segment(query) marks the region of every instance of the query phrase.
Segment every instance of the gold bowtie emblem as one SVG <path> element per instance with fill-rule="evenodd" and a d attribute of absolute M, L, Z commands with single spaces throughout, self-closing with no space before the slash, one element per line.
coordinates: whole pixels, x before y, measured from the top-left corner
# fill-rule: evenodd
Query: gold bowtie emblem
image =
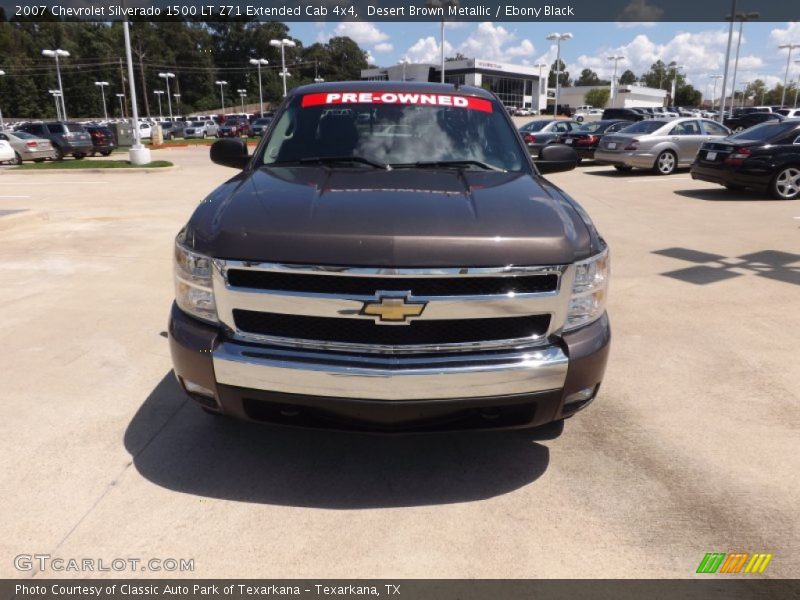
<path fill-rule="evenodd" d="M 406 297 L 385 297 L 379 296 L 378 300 L 365 302 L 360 314 L 374 317 L 378 317 L 378 322 L 408 323 L 407 318 L 412 317 L 417 317 L 421 315 L 427 303 L 425 302 L 409 302 Z"/>

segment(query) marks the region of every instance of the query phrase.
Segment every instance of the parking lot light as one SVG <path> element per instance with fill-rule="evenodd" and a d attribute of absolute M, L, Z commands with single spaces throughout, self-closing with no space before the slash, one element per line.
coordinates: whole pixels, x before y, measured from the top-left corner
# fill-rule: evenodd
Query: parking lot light
<path fill-rule="evenodd" d="M 675 106 L 676 102 L 675 101 L 676 90 L 678 71 L 687 68 L 683 65 L 675 65 L 674 70 L 672 82 L 670 98 L 671 100 L 671 105 Z"/>
<path fill-rule="evenodd" d="M 175 78 L 175 74 L 170 72 L 163 72 L 158 74 L 159 77 L 164 79 L 166 83 L 166 93 L 168 101 L 168 105 L 170 118 L 170 121 L 174 122 L 171 99 L 169 88 L 169 82 L 171 78 Z"/>
<path fill-rule="evenodd" d="M 100 88 L 101 95 L 104 114 L 104 118 L 107 122 L 108 116 L 105 95 L 105 88 L 110 84 L 105 81 L 95 81 L 94 84 Z"/>
<path fill-rule="evenodd" d="M 556 41 L 557 47 L 556 72 L 555 102 L 553 115 L 557 117 L 560 97 L 560 85 L 559 80 L 561 72 L 560 47 L 562 41 L 568 40 L 573 38 L 573 34 L 569 33 L 552 33 L 545 37 L 547 40 Z"/>
<path fill-rule="evenodd" d="M 65 58 L 70 56 L 70 52 L 60 49 L 53 49 L 55 50 L 43 49 L 41 55 L 53 58 L 55 59 L 57 74 L 58 89 L 60 93 L 59 95 L 61 104 L 61 112 L 62 118 L 65 122 L 67 119 L 65 104 L 62 81 L 60 71 L 60 63 L 59 58 Z"/>
<path fill-rule="evenodd" d="M 281 74 L 283 81 L 283 97 L 286 97 L 287 93 L 287 88 L 286 79 L 289 75 L 286 69 L 285 58 L 285 47 L 295 47 L 296 43 L 292 40 L 284 38 L 280 40 L 274 39 L 270 40 L 270 45 L 274 47 L 280 47 L 281 51 L 281 57 L 282 69 Z"/>
<path fill-rule="evenodd" d="M 263 117 L 264 111 L 263 94 L 262 87 L 261 66 L 270 64 L 266 59 L 254 59 L 256 58 L 248 60 L 250 64 L 257 66 L 258 74 L 259 95 L 260 111 L 260 116 Z"/>
<path fill-rule="evenodd" d="M 51 89 L 47 91 L 54 97 L 56 112 L 56 119 L 61 122 L 62 119 L 61 115 L 60 96 L 60 91 L 56 89 Z"/>
<path fill-rule="evenodd" d="M 714 110 L 716 94 L 716 89 L 717 81 L 723 77 L 722 75 L 711 75 L 710 78 L 714 80 L 713 89 L 711 100 L 711 110 L 713 111 Z"/>
<path fill-rule="evenodd" d="M 125 94 L 121 93 L 117 93 L 116 95 L 118 98 L 120 106 L 120 114 L 121 118 L 125 119 L 124 102 Z"/>
<path fill-rule="evenodd" d="M 780 49 L 788 49 L 788 53 L 786 66 L 783 87 L 781 101 L 781 107 L 785 105 L 786 90 L 788 82 L 788 76 L 789 68 L 791 63 L 791 59 L 792 53 L 795 48 L 800 48 L 800 43 L 789 43 L 787 44 L 782 44 L 777 47 Z"/>
<path fill-rule="evenodd" d="M 240 89 L 242 88 L 238 89 L 237 90 L 237 91 L 240 97 L 241 105 L 241 110 L 243 114 L 245 113 L 244 104 L 244 99 L 247 93 L 246 89 Z"/>
<path fill-rule="evenodd" d="M 159 109 L 159 120 L 163 122 L 163 114 L 162 110 L 161 97 L 166 92 L 162 90 L 155 90 L 154 93 L 157 96 Z"/>
<path fill-rule="evenodd" d="M 734 66 L 731 89 L 732 90 L 730 107 L 732 112 L 735 102 L 736 77 L 737 76 L 740 48 L 743 31 L 743 22 L 757 19 L 760 17 L 760 13 L 756 12 L 750 12 L 748 13 L 737 13 L 733 18 L 740 22 Z M 728 15 L 725 20 L 730 20 L 732 16 Z M 726 101 L 723 97 L 723 103 Z"/>
<path fill-rule="evenodd" d="M 222 113 L 224 117 L 225 112 L 224 97 L 224 86 L 229 84 L 224 80 L 216 80 L 215 84 L 220 86 L 221 108 Z"/>
<path fill-rule="evenodd" d="M 617 92 L 617 72 L 618 62 L 626 58 L 622 55 L 614 55 L 612 56 L 608 56 L 606 60 L 614 61 L 614 68 L 611 85 L 611 106 L 614 107 L 614 102 L 616 98 Z M 602 108 L 601 106 L 596 108 Z"/>
<path fill-rule="evenodd" d="M 4 128 L 4 125 L 2 113 L 2 111 L 0 108 L 0 130 L 1 132 Z M 0 76 L 4 76 L 5 74 L 6 73 L 2 70 L 0 70 Z"/>

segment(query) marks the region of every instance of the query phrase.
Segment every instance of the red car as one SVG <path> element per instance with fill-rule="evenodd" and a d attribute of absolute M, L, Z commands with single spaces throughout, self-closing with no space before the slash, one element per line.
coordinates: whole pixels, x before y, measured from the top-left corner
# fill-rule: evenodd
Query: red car
<path fill-rule="evenodd" d="M 249 121 L 244 117 L 232 117 L 225 121 L 223 125 L 219 127 L 217 134 L 218 138 L 227 137 L 246 137 L 251 135 L 251 127 Z"/>

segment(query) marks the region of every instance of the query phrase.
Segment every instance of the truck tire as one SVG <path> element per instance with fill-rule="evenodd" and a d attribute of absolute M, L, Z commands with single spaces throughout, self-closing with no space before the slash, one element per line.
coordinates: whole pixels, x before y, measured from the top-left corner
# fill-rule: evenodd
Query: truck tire
<path fill-rule="evenodd" d="M 64 157 L 63 151 L 62 151 L 60 147 L 56 146 L 55 149 L 55 155 L 54 160 L 57 161 L 62 161 Z"/>
<path fill-rule="evenodd" d="M 656 159 L 653 167 L 655 172 L 660 175 L 669 175 L 675 172 L 677 165 L 677 157 L 674 152 L 667 150 L 660 153 Z"/>
<path fill-rule="evenodd" d="M 781 168 L 771 182 L 770 187 L 770 192 L 774 199 L 788 200 L 800 197 L 800 165 L 792 165 Z"/>

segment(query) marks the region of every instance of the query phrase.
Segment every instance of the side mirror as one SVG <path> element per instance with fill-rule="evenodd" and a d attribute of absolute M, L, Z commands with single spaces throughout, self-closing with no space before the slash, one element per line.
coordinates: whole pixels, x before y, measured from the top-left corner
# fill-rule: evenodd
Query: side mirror
<path fill-rule="evenodd" d="M 538 158 L 534 159 L 535 164 L 540 173 L 545 174 L 567 171 L 574 169 L 579 164 L 579 158 L 576 152 L 571 148 L 565 145 L 557 144 L 544 146 L 541 150 Z"/>
<path fill-rule="evenodd" d="M 240 169 L 244 169 L 250 159 L 245 141 L 239 138 L 230 138 L 215 141 L 211 147 L 210 153 L 210 157 L 213 162 L 220 165 Z"/>

